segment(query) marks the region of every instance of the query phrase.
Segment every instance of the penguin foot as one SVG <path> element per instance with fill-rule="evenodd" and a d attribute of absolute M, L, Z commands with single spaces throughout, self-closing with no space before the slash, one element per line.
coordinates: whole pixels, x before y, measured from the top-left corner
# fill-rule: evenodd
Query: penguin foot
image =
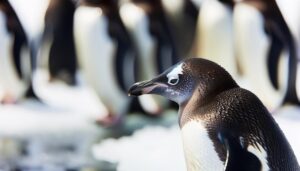
<path fill-rule="evenodd" d="M 158 117 L 162 116 L 163 112 L 163 109 L 159 109 L 153 112 L 149 112 L 145 113 L 147 115 L 145 116 L 154 117 Z"/>
<path fill-rule="evenodd" d="M 14 98 L 14 96 L 9 93 L 6 93 L 3 97 L 0 102 L 2 103 L 0 104 L 16 104 L 17 102 L 17 100 L 18 99 Z"/>
<path fill-rule="evenodd" d="M 115 114 L 109 113 L 108 115 L 102 118 L 96 119 L 96 123 L 101 126 L 103 127 L 110 128 L 108 127 L 113 127 L 118 125 L 121 124 L 122 120 L 122 116 L 119 116 Z"/>

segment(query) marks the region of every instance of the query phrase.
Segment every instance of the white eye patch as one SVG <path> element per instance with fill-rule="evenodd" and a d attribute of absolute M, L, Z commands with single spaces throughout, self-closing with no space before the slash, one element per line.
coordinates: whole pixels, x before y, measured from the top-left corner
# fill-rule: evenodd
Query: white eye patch
<path fill-rule="evenodd" d="M 171 70 L 167 75 L 168 80 L 168 84 L 173 85 L 174 85 L 178 84 L 179 80 L 179 74 L 183 74 L 182 70 L 183 72 L 182 66 L 183 64 L 182 63 L 178 65 Z"/>

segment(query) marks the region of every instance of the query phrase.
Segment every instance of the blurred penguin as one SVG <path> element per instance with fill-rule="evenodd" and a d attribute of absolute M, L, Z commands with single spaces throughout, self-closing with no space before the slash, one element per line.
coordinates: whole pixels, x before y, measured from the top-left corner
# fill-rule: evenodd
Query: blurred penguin
<path fill-rule="evenodd" d="M 195 55 L 203 57 L 213 61 L 219 64 L 225 68 L 236 80 L 238 76 L 237 64 L 235 56 L 234 47 L 233 16 L 233 8 L 234 4 L 233 0 L 204 0 L 201 4 L 198 20 L 197 26 Z"/>
<path fill-rule="evenodd" d="M 242 73 L 250 82 L 252 90 L 258 95 L 269 109 L 273 110 L 286 103 L 295 104 L 299 104 L 299 100 L 297 99 L 296 88 L 297 56 L 297 51 L 295 43 L 295 39 L 292 34 L 275 1 L 276 0 L 243 0 L 235 5 L 234 14 L 234 26 L 236 41 L 237 54 L 242 71 Z"/>
<path fill-rule="evenodd" d="M 130 103 L 132 99 L 127 98 L 127 90 L 131 84 L 135 82 L 135 67 L 136 55 L 137 55 L 126 29 L 122 22 L 119 14 L 118 1 L 114 0 L 82 0 L 75 13 L 74 24 L 74 34 L 77 52 L 78 52 L 78 62 L 87 81 L 95 90 L 99 97 L 106 107 L 108 111 L 106 117 L 100 119 L 99 122 L 104 125 L 112 125 L 118 123 L 124 114 L 128 112 Z"/>
<path fill-rule="evenodd" d="M 286 22 L 290 30 L 291 31 L 296 42 L 296 46 L 298 58 L 297 74 L 296 85 L 297 93 L 299 101 L 300 99 L 300 54 L 300 11 L 299 9 L 300 5 L 300 1 L 282 1 L 276 0 L 277 5 L 280 10 L 282 15 Z"/>
<path fill-rule="evenodd" d="M 77 66 L 75 48 L 73 34 L 73 18 L 76 7 L 75 1 L 69 0 L 50 0 L 44 19 L 45 23 L 41 46 L 39 51 L 38 62 L 39 66 L 46 70 L 48 72 L 50 81 L 60 80 L 70 85 L 76 85 L 76 76 Z"/>
<path fill-rule="evenodd" d="M 126 2 L 121 5 L 120 12 L 121 17 L 132 38 L 137 49 L 139 58 L 137 63 L 138 67 L 138 80 L 149 79 L 163 71 L 174 64 L 180 59 L 178 59 L 174 41 L 160 0 L 131 0 L 133 1 Z M 156 97 L 152 95 L 146 95 L 148 96 L 139 97 L 140 104 L 146 112 L 154 114 L 160 114 L 164 108 L 168 106 L 169 102 L 159 97 Z"/>
<path fill-rule="evenodd" d="M 194 40 L 197 21 L 199 11 L 202 0 L 196 2 L 191 0 L 161 0 L 166 16 L 169 22 L 172 29 L 170 29 L 170 30 L 175 41 L 174 42 L 179 57 L 180 56 L 185 57 L 190 56 Z"/>
<path fill-rule="evenodd" d="M 31 77 L 32 65 L 31 50 L 24 30 L 14 10 L 8 1 L 9 0 L 0 0 L 0 60 L 0 86 L 2 90 L 2 97 L 0 97 L 2 103 L 14 103 L 24 97 L 32 97 L 36 98 L 35 94 L 32 87 Z"/>

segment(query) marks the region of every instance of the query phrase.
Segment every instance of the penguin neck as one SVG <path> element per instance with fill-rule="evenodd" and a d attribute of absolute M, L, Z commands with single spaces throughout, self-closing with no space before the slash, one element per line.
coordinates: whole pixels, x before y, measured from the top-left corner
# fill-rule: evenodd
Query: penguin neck
<path fill-rule="evenodd" d="M 207 103 L 202 100 L 202 96 L 200 91 L 196 90 L 193 94 L 190 99 L 180 104 L 179 107 L 179 126 L 182 128 L 184 124 L 188 119 L 187 114 L 191 114 L 196 112 L 196 110 L 204 106 Z"/>
<path fill-rule="evenodd" d="M 238 88 L 239 86 L 234 82 L 231 83 L 233 84 L 224 84 L 218 88 L 207 90 L 203 90 L 200 85 L 195 89 L 190 99 L 185 102 L 184 102 L 179 105 L 179 109 L 178 113 L 179 117 L 179 126 L 181 127 L 190 119 L 187 115 L 194 114 L 198 114 L 202 113 L 201 111 L 205 109 L 208 105 L 210 105 L 213 100 L 220 94 L 225 91 L 227 91 L 234 88 Z"/>

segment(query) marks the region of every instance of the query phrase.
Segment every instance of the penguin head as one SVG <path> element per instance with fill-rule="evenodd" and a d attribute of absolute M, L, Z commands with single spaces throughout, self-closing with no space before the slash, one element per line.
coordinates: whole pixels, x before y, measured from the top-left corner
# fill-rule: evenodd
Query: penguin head
<path fill-rule="evenodd" d="M 227 71 L 217 64 L 208 60 L 200 58 L 187 58 L 175 65 L 168 69 L 164 72 L 153 79 L 136 83 L 130 88 L 128 93 L 129 95 L 138 96 L 144 94 L 155 94 L 163 96 L 181 105 L 185 103 L 192 97 L 196 94 L 199 101 L 199 103 L 204 103 L 208 100 L 221 92 L 238 86 Z"/>

